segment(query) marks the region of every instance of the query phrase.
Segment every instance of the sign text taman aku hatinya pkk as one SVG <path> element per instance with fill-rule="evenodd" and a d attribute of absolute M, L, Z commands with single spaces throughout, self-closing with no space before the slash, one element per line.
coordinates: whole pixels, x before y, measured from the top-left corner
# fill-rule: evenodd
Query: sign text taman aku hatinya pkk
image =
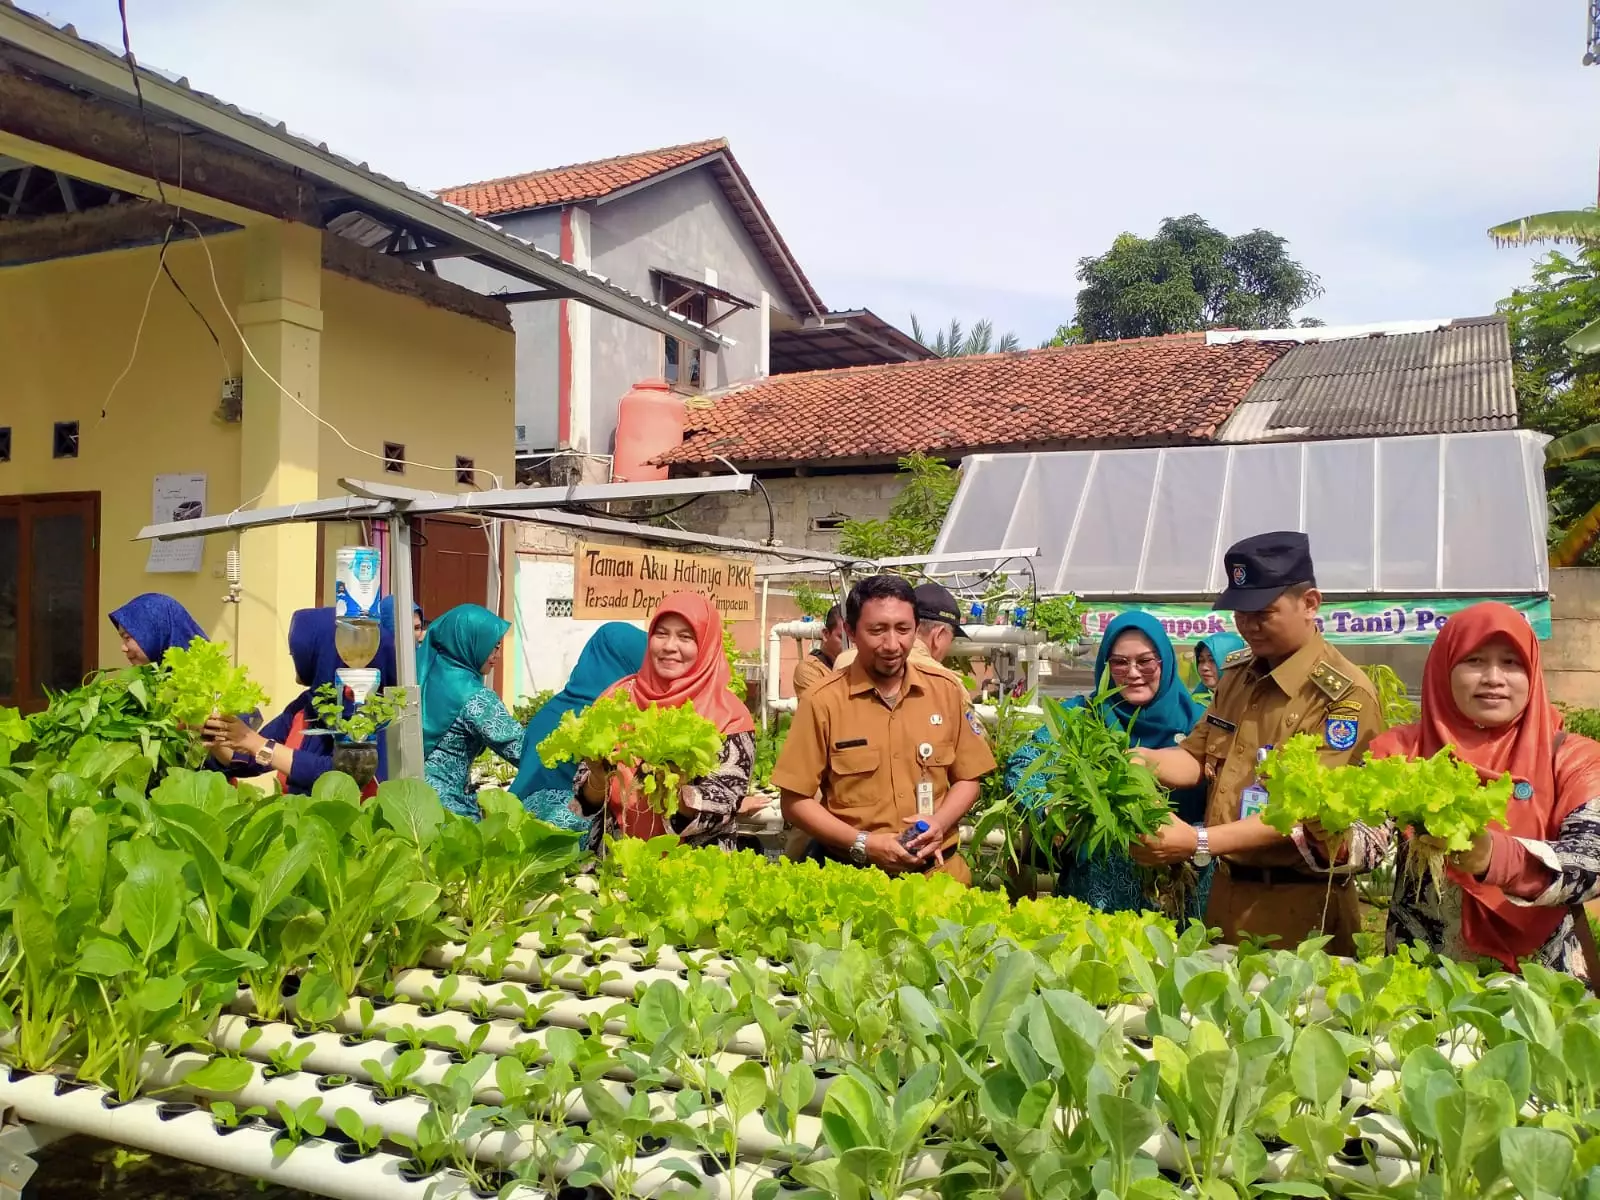
<path fill-rule="evenodd" d="M 756 618 L 753 562 L 749 560 L 704 556 L 642 548 L 578 543 L 574 552 L 574 618 L 593 620 L 644 620 L 649 618 L 665 596 L 682 591 L 698 592 L 711 600 L 726 623 Z"/>

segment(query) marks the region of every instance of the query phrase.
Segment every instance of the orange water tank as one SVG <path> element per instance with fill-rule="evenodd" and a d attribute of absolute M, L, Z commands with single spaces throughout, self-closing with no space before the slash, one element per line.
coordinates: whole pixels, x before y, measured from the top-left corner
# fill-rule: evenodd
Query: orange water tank
<path fill-rule="evenodd" d="M 672 391 L 666 381 L 655 379 L 638 382 L 620 401 L 614 453 L 613 479 L 634 482 L 660 480 L 668 478 L 668 468 L 650 464 L 653 458 L 680 445 L 683 439 L 686 417 L 684 397 Z"/>

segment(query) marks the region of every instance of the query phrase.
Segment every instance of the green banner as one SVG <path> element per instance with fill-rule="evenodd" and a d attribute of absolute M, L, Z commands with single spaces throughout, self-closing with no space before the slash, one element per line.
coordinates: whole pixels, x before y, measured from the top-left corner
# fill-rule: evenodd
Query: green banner
<path fill-rule="evenodd" d="M 1464 597 L 1414 600 L 1397 599 L 1340 601 L 1324 600 L 1320 614 L 1321 631 L 1332 642 L 1378 644 L 1429 644 L 1451 615 L 1490 597 Z M 1113 617 L 1137 607 L 1160 621 L 1173 642 L 1193 642 L 1212 634 L 1235 633 L 1231 612 L 1213 611 L 1205 604 L 1169 604 L 1153 603 L 1138 605 L 1094 603 L 1084 619 L 1087 635 L 1098 640 Z M 1549 596 L 1492 597 L 1510 605 L 1525 617 L 1540 640 L 1551 637 L 1551 613 Z"/>

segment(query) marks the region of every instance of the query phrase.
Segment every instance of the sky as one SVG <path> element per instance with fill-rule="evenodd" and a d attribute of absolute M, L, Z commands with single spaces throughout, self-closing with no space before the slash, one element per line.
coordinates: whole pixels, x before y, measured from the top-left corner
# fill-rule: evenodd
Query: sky
<path fill-rule="evenodd" d="M 1320 5 L 1267 0 L 805 0 L 566 0 L 127 0 L 134 50 L 141 60 L 416 186 L 428 189 L 724 135 L 788 244 L 829 308 L 868 307 L 903 327 L 988 318 L 1033 346 L 1073 318 L 1079 259 L 1104 252 L 1121 231 L 1151 235 L 1163 217 L 1197 213 L 1230 235 L 1262 227 L 1280 234 L 1326 290 L 1303 311 L 1330 324 L 1481 315 L 1528 277 L 1533 252 L 1494 247 L 1484 229 L 1527 213 L 1594 204 L 1600 172 L 1600 66 L 1583 68 L 1585 0 L 1348 0 Z M 115 0 L 22 0 L 23 5 L 107 45 L 121 42 Z"/>

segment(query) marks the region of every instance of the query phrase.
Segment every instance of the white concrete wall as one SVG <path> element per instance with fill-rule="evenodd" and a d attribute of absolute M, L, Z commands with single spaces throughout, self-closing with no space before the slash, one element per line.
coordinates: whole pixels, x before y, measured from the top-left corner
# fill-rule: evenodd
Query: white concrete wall
<path fill-rule="evenodd" d="M 768 293 L 775 308 L 792 316 L 785 294 L 709 169 L 700 168 L 669 178 L 610 202 L 591 204 L 591 269 L 636 293 L 655 298 L 652 270 L 665 270 L 691 279 L 707 281 L 756 304 L 756 309 L 737 312 L 716 324 L 718 330 L 738 344 L 702 357 L 703 390 L 709 391 L 759 377 L 764 359 L 764 334 L 769 318 L 760 311 L 761 294 Z M 592 315 L 592 371 L 591 452 L 610 453 L 619 400 L 636 382 L 661 376 L 662 334 L 598 312 Z M 714 302 L 713 307 L 719 315 L 726 307 Z"/>
<path fill-rule="evenodd" d="M 517 449 L 551 449 L 557 445 L 559 414 L 559 321 L 561 305 L 557 300 L 515 305 L 510 309 L 516 334 L 516 423 L 525 430 Z M 447 259 L 435 264 L 440 277 L 482 293 L 534 290 L 527 282 L 464 259 Z M 495 222 L 510 233 L 530 241 L 539 248 L 559 256 L 561 245 L 561 216 L 559 208 L 494 218 Z"/>

